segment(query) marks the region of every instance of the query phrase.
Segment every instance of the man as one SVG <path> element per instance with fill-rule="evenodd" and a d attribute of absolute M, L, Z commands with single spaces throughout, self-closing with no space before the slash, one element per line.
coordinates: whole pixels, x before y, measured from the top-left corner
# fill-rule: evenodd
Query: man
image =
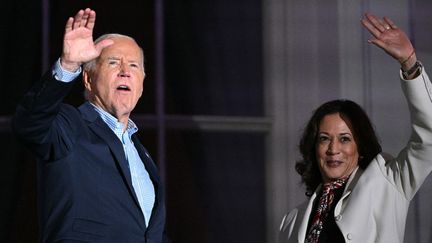
<path fill-rule="evenodd" d="M 36 153 L 38 160 L 38 202 L 40 234 L 40 242 L 140 242 L 157 243 L 166 241 L 164 234 L 165 220 L 164 191 L 154 163 L 135 135 L 137 128 L 129 117 L 143 91 L 143 81 L 145 76 L 143 51 L 132 38 L 117 34 L 106 35 L 93 42 L 92 34 L 97 13 L 90 9 L 80 11 L 66 22 L 62 55 L 53 68 L 36 83 L 25 96 L 23 101 L 18 107 L 13 122 L 14 132 Z M 73 82 L 82 71 L 81 65 L 84 65 L 83 76 L 87 102 L 77 108 L 61 103 L 72 87 Z"/>

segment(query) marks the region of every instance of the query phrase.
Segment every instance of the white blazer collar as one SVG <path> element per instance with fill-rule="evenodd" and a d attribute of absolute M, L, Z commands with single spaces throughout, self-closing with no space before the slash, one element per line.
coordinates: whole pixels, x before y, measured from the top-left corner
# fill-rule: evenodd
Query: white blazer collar
<path fill-rule="evenodd" d="M 310 198 L 304 215 L 299 228 L 298 237 L 298 242 L 303 242 L 305 241 L 306 233 L 308 226 L 309 219 L 313 208 L 314 203 L 322 187 L 322 184 L 320 184 Z M 335 209 L 335 214 L 338 215 L 343 210 L 343 206 L 344 204 L 342 203 L 350 194 L 353 189 L 354 186 L 356 185 L 359 178 L 363 172 L 363 170 L 357 166 L 352 173 L 349 178 L 342 197 L 338 202 Z"/>

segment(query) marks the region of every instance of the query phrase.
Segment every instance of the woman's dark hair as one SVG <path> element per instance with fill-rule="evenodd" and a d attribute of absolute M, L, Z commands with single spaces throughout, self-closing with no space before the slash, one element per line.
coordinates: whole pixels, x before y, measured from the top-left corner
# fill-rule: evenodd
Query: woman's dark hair
<path fill-rule="evenodd" d="M 303 158 L 303 159 L 297 162 L 295 167 L 297 172 L 301 175 L 302 179 L 306 186 L 306 195 L 311 196 L 318 185 L 322 182 L 322 178 L 316 157 L 316 146 L 320 123 L 325 116 L 331 114 L 339 113 L 349 126 L 352 131 L 354 138 L 356 142 L 359 155 L 359 160 L 358 164 L 360 168 L 365 169 L 376 155 L 382 151 L 381 146 L 376 135 L 373 127 L 365 111 L 355 102 L 348 100 L 334 100 L 325 103 L 316 109 L 308 123 L 302 135 L 299 146 L 300 152 Z"/>

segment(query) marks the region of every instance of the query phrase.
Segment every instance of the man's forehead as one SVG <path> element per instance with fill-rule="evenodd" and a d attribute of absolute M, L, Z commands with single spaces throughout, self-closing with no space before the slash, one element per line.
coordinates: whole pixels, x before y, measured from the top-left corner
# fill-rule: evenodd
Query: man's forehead
<path fill-rule="evenodd" d="M 130 46 L 123 47 L 115 46 L 115 44 L 112 45 L 103 49 L 100 56 L 99 55 L 99 59 L 104 60 L 113 60 L 124 59 L 128 61 L 143 61 L 143 54 L 139 46 L 136 45 L 136 48 Z"/>
<path fill-rule="evenodd" d="M 134 39 L 130 37 L 126 36 L 110 36 L 103 39 L 108 40 L 112 40 L 114 43 L 106 47 L 101 51 L 101 53 L 97 59 L 98 62 L 109 60 L 125 59 L 127 61 L 139 62 L 144 63 L 144 54 L 142 49 Z"/>

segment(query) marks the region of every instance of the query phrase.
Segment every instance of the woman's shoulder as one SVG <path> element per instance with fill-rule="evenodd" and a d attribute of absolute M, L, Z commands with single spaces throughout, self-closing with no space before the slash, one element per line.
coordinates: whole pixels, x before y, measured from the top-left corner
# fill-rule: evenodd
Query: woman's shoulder
<path fill-rule="evenodd" d="M 279 230 L 279 242 L 287 243 L 288 242 L 296 242 L 296 237 L 294 236 L 298 235 L 299 229 L 305 214 L 306 210 L 308 206 L 308 201 L 305 201 L 296 207 L 285 214 L 282 219 Z"/>
<path fill-rule="evenodd" d="M 284 214 L 280 227 L 280 231 L 283 232 L 288 231 L 292 231 L 292 229 L 295 223 L 298 222 L 298 218 L 302 216 L 305 212 L 307 208 L 309 202 L 306 200 L 292 209 L 286 213 Z"/>

